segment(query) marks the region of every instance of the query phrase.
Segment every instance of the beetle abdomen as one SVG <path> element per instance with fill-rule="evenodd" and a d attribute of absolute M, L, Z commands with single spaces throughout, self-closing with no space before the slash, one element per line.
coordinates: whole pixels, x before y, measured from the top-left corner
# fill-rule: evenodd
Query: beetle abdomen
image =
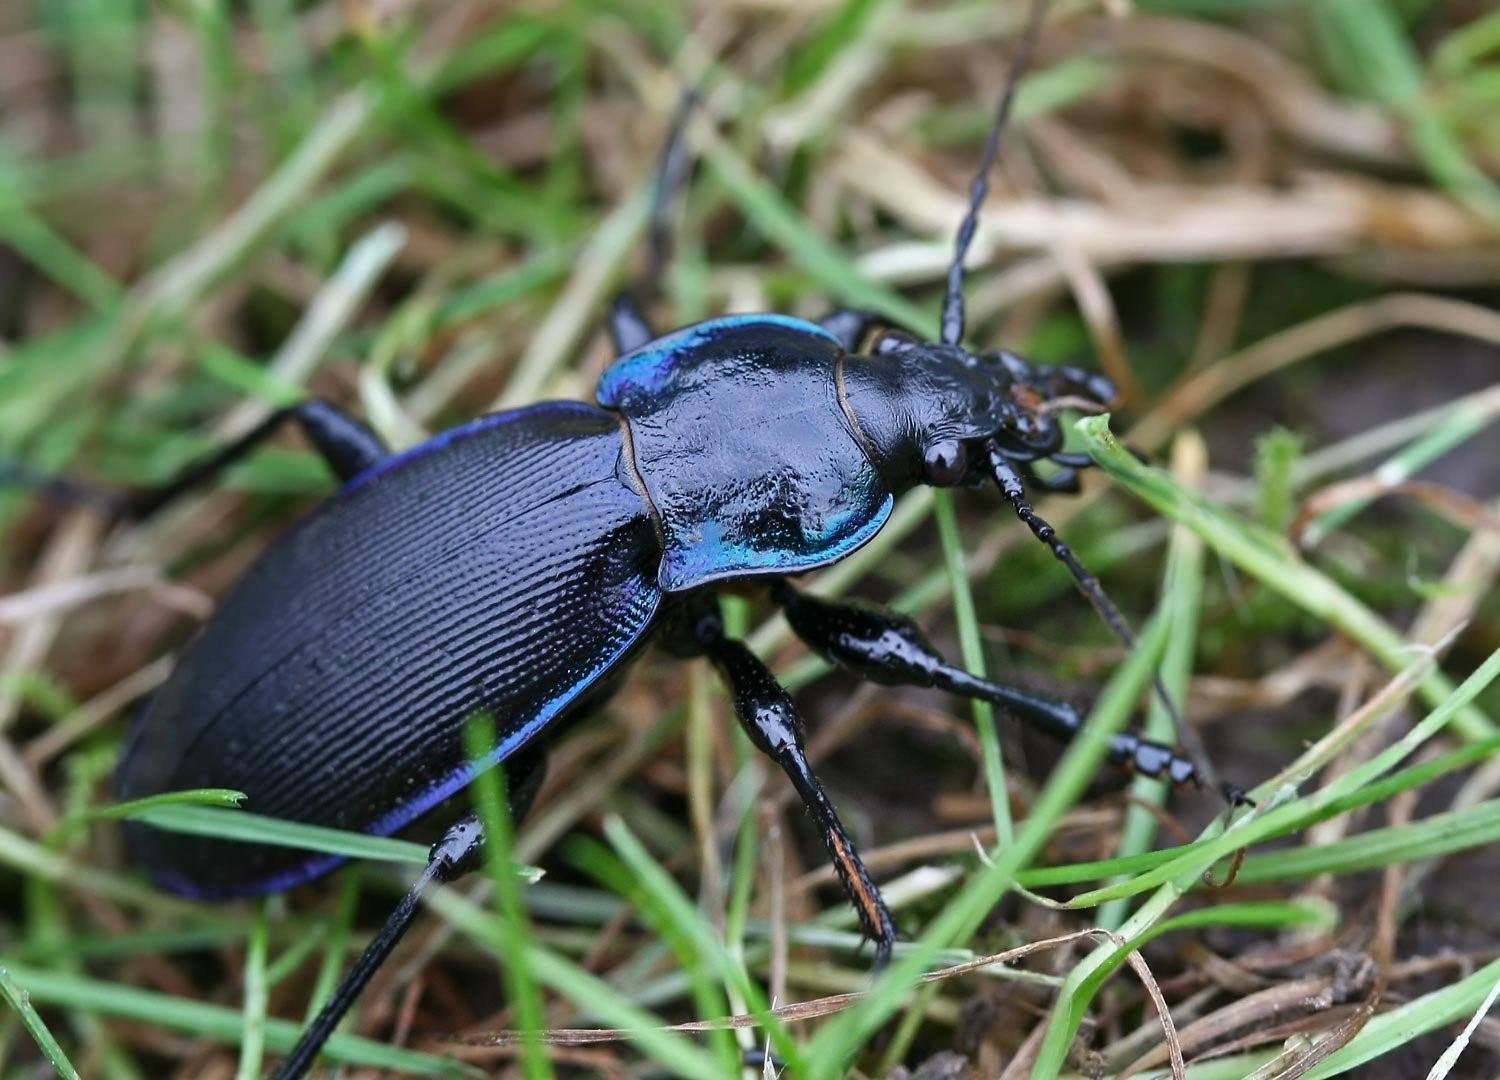
<path fill-rule="evenodd" d="M 645 635 L 661 595 L 655 585 L 659 549 L 643 501 L 617 474 L 623 441 L 617 417 L 593 406 L 558 402 L 483 418 L 381 464 L 353 481 L 268 549 L 222 602 L 143 716 L 120 772 L 121 795 L 131 798 L 184 788 L 217 787 L 243 790 L 254 813 L 383 834 L 399 828 L 468 782 L 462 743 L 464 722 L 478 709 L 490 711 L 500 739 L 493 759 L 506 758 L 626 657 Z M 328 869 L 337 860 L 293 851 L 170 835 L 139 824 L 128 829 L 133 852 L 156 880 L 179 891 L 208 896 L 246 895 L 283 888 Z"/>

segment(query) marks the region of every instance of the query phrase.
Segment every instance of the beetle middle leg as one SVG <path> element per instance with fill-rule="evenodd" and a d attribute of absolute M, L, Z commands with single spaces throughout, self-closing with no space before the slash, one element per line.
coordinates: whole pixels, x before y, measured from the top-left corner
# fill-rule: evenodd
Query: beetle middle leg
<path fill-rule="evenodd" d="M 859 309 L 838 309 L 817 320 L 817 324 L 837 338 L 845 352 L 857 352 L 869 332 L 877 326 L 884 325 L 886 321 L 876 313 Z"/>
<path fill-rule="evenodd" d="M 896 934 L 892 917 L 805 755 L 804 724 L 788 692 L 780 685 L 763 663 L 741 642 L 729 639 L 724 632 L 722 620 L 716 605 L 695 617 L 688 631 L 694 650 L 709 657 L 730 687 L 736 715 L 755 746 L 784 769 L 809 813 L 816 821 L 846 893 L 855 908 L 865 935 L 875 943 L 875 967 L 882 967 L 889 958 Z"/>
<path fill-rule="evenodd" d="M 697 92 L 688 89 L 680 98 L 659 156 L 655 174 L 647 231 L 647 264 L 641 294 L 646 298 L 654 297 L 660 290 L 660 282 L 670 257 L 671 243 L 670 201 L 685 179 L 688 163 L 684 136 L 687 122 L 697 101 Z M 642 299 L 627 289 L 617 294 L 611 302 L 608 327 L 617 356 L 633 351 L 657 337 L 641 307 Z"/>
<path fill-rule="evenodd" d="M 886 684 L 936 687 L 962 697 L 984 701 L 1004 709 L 1028 725 L 1058 740 L 1069 739 L 1081 729 L 1083 720 L 1073 706 L 978 677 L 944 660 L 912 621 L 896 613 L 853 604 L 831 602 L 811 596 L 782 581 L 772 587 L 772 597 L 783 610 L 794 632 L 824 658 L 870 680 Z M 1190 759 L 1131 730 L 1112 736 L 1107 756 L 1114 764 L 1179 785 L 1201 783 L 1197 769 Z"/>
<path fill-rule="evenodd" d="M 337 476 L 345 481 L 379 462 L 389 451 L 376 434 L 360 421 L 329 402 L 314 398 L 275 410 L 240 437 L 202 459 L 186 466 L 178 475 L 159 487 L 131 493 L 118 493 L 67 480 L 37 476 L 17 467 L 0 467 L 0 486 L 11 482 L 63 501 L 93 506 L 113 516 L 142 521 L 186 493 L 206 483 L 259 446 L 287 422 L 294 422 Z"/>
<path fill-rule="evenodd" d="M 616 356 L 621 356 L 645 345 L 658 336 L 634 297 L 629 291 L 622 291 L 615 296 L 611 302 L 608 318 L 608 327 Z"/>

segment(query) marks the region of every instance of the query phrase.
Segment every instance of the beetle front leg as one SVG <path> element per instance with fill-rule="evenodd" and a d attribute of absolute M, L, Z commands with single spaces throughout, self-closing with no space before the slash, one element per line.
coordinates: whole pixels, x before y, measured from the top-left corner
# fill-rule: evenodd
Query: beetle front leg
<path fill-rule="evenodd" d="M 700 616 L 693 628 L 693 637 L 698 649 L 714 663 L 731 690 L 736 715 L 755 746 L 783 768 L 820 830 L 845 891 L 858 914 L 863 931 L 875 944 L 875 967 L 880 968 L 888 961 L 895 938 L 895 924 L 876 886 L 872 882 L 853 843 L 809 765 L 805 752 L 803 723 L 788 692 L 775 679 L 771 672 L 743 643 L 726 638 L 717 609 Z"/>
<path fill-rule="evenodd" d="M 780 581 L 772 589 L 773 600 L 783 609 L 794 632 L 825 659 L 868 679 L 885 684 L 937 687 L 962 697 L 984 701 L 1004 709 L 1028 725 L 1060 740 L 1069 739 L 1082 728 L 1082 719 L 1073 706 L 972 675 L 944 660 L 912 621 L 896 613 L 858 605 L 821 600 Z M 1112 762 L 1148 776 L 1164 779 L 1175 785 L 1200 785 L 1199 773 L 1192 761 L 1170 748 L 1129 730 L 1112 736 L 1108 756 Z"/>

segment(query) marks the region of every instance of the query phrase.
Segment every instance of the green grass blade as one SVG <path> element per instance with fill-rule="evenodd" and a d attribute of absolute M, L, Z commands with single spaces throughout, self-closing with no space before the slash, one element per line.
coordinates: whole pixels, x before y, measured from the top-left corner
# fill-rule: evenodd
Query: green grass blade
<path fill-rule="evenodd" d="M 535 941 L 529 944 L 532 968 L 539 980 L 575 1005 L 587 1019 L 627 1031 L 628 1040 L 663 1066 L 671 1075 L 706 1080 L 721 1080 L 722 1074 L 716 1061 L 681 1034 L 665 1030 L 665 1021 L 635 1004 L 619 990 Z M 429 898 L 430 909 L 493 953 L 495 916 L 453 890 L 442 890 Z"/>
<path fill-rule="evenodd" d="M 87 813 L 85 820 L 101 820 L 144 817 L 154 809 L 172 806 L 206 806 L 237 809 L 247 797 L 245 793 L 229 789 L 204 788 L 170 792 L 90 809 Z"/>
<path fill-rule="evenodd" d="M 1394 673 L 1411 662 L 1412 648 L 1383 619 L 1302 558 L 1279 537 L 1220 506 L 1179 486 L 1168 474 L 1142 464 L 1122 446 L 1110 430 L 1108 415 L 1082 418 L 1076 426 L 1086 450 L 1111 477 L 1162 514 L 1192 529 L 1211 547 L 1287 599 L 1351 637 Z M 1455 719 L 1454 728 L 1467 739 L 1478 740 L 1498 733 L 1494 724 L 1479 708 L 1468 704 Z M 1453 694 L 1454 686 L 1436 670 L 1423 679 L 1418 690 L 1431 706 L 1439 706 Z"/>
<path fill-rule="evenodd" d="M 244 1018 L 240 1010 L 70 974 L 14 965 L 10 969 L 16 983 L 36 1001 L 139 1021 L 236 1046 L 241 1041 Z M 328 1060 L 419 1075 L 483 1076 L 479 1071 L 450 1060 L 349 1035 L 334 1034 L 323 1051 Z M 299 1022 L 269 1018 L 265 1027 L 265 1046 L 275 1052 L 288 1053 L 302 1030 Z"/>
<path fill-rule="evenodd" d="M 1347 874 L 1394 864 L 1428 859 L 1500 841 L 1500 801 L 1489 801 L 1458 811 L 1442 813 L 1414 822 L 1367 831 L 1329 844 L 1294 848 L 1247 857 L 1236 880 L 1240 884 L 1248 885 L 1307 878 L 1325 874 Z"/>
<path fill-rule="evenodd" d="M 257 904 L 246 949 L 244 977 L 242 1035 L 237 1076 L 238 1080 L 259 1080 L 263 1057 L 268 993 L 267 964 L 267 902 L 263 900 Z"/>
<path fill-rule="evenodd" d="M 692 948 L 699 962 L 706 962 L 724 983 L 729 984 L 758 1020 L 793 1077 L 805 1075 L 807 1069 L 800 1051 L 782 1024 L 769 1015 L 769 1006 L 764 995 L 673 879 L 650 854 L 619 817 L 611 816 L 605 821 L 605 833 L 615 851 L 632 874 L 640 889 Z"/>
<path fill-rule="evenodd" d="M 304 824 L 242 811 L 205 806 L 170 804 L 147 807 L 129 815 L 134 819 L 164 830 L 229 840 L 314 851 L 354 858 L 402 862 L 426 866 L 428 849 L 422 845 L 408 841 Z"/>
<path fill-rule="evenodd" d="M 939 533 L 965 668 L 970 673 L 981 678 L 985 677 L 986 669 L 977 616 L 965 566 L 964 554 L 950 492 L 937 490 L 933 494 L 933 510 Z M 973 698 L 970 705 L 980 744 L 983 768 L 999 845 L 1008 844 L 1013 834 L 1001 749 L 992 706 Z"/>
<path fill-rule="evenodd" d="M 1184 704 L 1198 637 L 1204 554 L 1202 541 L 1187 528 L 1178 527 L 1172 533 L 1163 584 L 1162 601 L 1170 626 L 1160 674 L 1161 684 L 1172 701 Z M 1118 852 L 1124 857 L 1148 851 L 1155 836 L 1159 818 L 1150 808 L 1165 806 L 1170 787 L 1157 778 L 1138 776 L 1131 782 L 1132 805 L 1128 808 L 1121 830 Z M 1169 744 L 1175 741 L 1173 722 L 1163 703 L 1153 695 L 1143 732 L 1150 738 Z M 1206 453 L 1201 438 L 1190 431 L 1179 438 L 1173 461 L 1202 462 Z M 1117 930 L 1127 915 L 1127 902 L 1121 899 L 1102 906 L 1096 924 L 1106 929 Z M 1184 464 L 1181 468 L 1193 471 L 1193 465 Z"/>
<path fill-rule="evenodd" d="M 48 1061 L 63 1080 L 79 1080 L 79 1075 L 47 1026 L 31 1003 L 30 994 L 16 983 L 9 970 L 0 965 L 0 995 L 16 1014 Z"/>
<path fill-rule="evenodd" d="M 495 931 L 494 948 L 501 961 L 502 973 L 521 1038 L 521 1063 L 526 1080 L 550 1080 L 554 1072 L 538 1034 L 546 1028 L 546 1012 L 531 966 L 528 945 L 530 923 L 522 903 L 518 879 L 510 864 L 515 832 L 506 802 L 504 768 L 484 766 L 497 741 L 492 720 L 483 714 L 471 720 L 465 731 L 467 754 L 475 769 L 472 794 L 474 805 L 484 830 L 484 863 L 494 891 L 498 917 L 491 924 Z"/>
<path fill-rule="evenodd" d="M 1319 1080 L 1341 1074 L 1407 1044 L 1422 1034 L 1455 1022 L 1475 1011 L 1500 980 L 1500 960 L 1495 960 L 1458 982 L 1376 1015 L 1350 1042 L 1333 1053 L 1306 1075 L 1307 1080 Z"/>
<path fill-rule="evenodd" d="M 1451 723 L 1479 692 L 1500 676 L 1499 649 L 1442 704 L 1393 745 L 1321 789 L 1301 799 L 1288 799 L 1289 791 L 1256 790 L 1262 810 L 1242 818 L 1228 832 L 1193 846 L 1183 856 L 1147 871 L 1127 882 L 1075 896 L 1067 906 L 1082 909 L 1119 896 L 1133 895 L 1177 879 L 1194 879 L 1215 861 L 1231 854 L 1237 849 L 1286 832 L 1306 818 L 1321 811 L 1389 772 L 1394 766 Z"/>

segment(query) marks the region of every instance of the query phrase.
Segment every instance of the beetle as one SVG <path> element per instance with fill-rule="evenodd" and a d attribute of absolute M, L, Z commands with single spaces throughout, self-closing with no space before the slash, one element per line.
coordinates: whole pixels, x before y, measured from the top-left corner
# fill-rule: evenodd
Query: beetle
<path fill-rule="evenodd" d="M 479 769 L 505 763 L 523 813 L 526 787 L 540 776 L 543 740 L 602 701 L 648 643 L 711 660 L 729 688 L 736 716 L 754 745 L 784 770 L 817 826 L 879 965 L 897 937 L 892 917 L 807 759 L 799 710 L 760 658 L 726 634 L 716 595 L 725 586 L 759 582 L 801 639 L 828 660 L 875 682 L 933 687 L 992 704 L 1058 738 L 1074 734 L 1082 721 L 1072 706 L 971 674 L 945 660 L 909 619 L 871 606 L 818 599 L 789 580 L 843 559 L 879 533 L 900 493 L 919 484 L 960 488 L 993 482 L 1017 515 L 1069 567 L 1085 594 L 1128 642 L 1124 621 L 1056 533 L 1029 505 L 1027 489 L 1074 491 L 1087 458 L 1066 453 L 1053 404 L 1069 399 L 1105 409 L 1117 395 L 1107 378 L 1077 368 L 1034 365 L 1008 351 L 971 352 L 962 345 L 964 263 L 1027 45 L 996 111 L 949 268 L 939 340 L 925 342 L 860 311 L 838 311 L 816 322 L 775 314 L 727 315 L 658 335 L 628 292 L 616 299 L 607 318 L 617 357 L 600 377 L 594 403 L 552 401 L 481 417 L 392 454 L 368 427 L 330 403 L 312 399 L 282 409 L 163 488 L 108 503 L 119 515 L 141 519 L 213 476 L 289 422 L 297 426 L 343 482 L 337 491 L 265 550 L 223 598 L 135 723 L 117 772 L 118 795 L 129 800 L 186 788 L 236 788 L 260 814 L 376 834 L 393 834 L 461 790 Z M 123 827 L 130 856 L 156 884 L 207 900 L 262 895 L 314 879 L 341 861 L 334 856 L 164 832 L 137 821 Z M 447 828 L 427 867 L 283 1064 L 279 1077 L 302 1076 L 341 1017 L 413 919 L 426 886 L 458 877 L 476 863 L 484 837 L 471 815 Z M 1171 748 L 1125 731 L 1110 744 L 1113 761 L 1178 784 L 1201 782 L 1204 770 Z M 660 249 L 663 195 L 680 165 L 680 117 L 660 165 L 652 251 Z M 495 718 L 497 739 L 481 762 L 465 755 L 464 723 L 478 711 Z M 58 483 L 53 493 L 93 499 L 86 488 Z M 1058 467 L 1044 479 L 1033 467 L 1041 460 Z"/>

